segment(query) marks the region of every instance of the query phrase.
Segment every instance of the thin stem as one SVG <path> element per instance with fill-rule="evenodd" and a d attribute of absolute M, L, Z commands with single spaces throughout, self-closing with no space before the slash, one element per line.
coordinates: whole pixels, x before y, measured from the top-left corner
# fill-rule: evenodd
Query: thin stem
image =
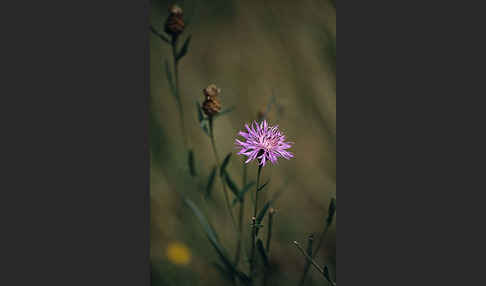
<path fill-rule="evenodd" d="M 324 279 L 326 279 L 331 285 L 336 286 L 336 283 L 329 280 L 328 281 L 328 277 L 326 277 L 325 271 L 315 262 L 313 258 L 309 256 L 303 248 L 299 245 L 297 241 L 293 241 L 294 245 L 297 247 L 307 260 L 313 266 L 323 275 Z"/>
<path fill-rule="evenodd" d="M 255 258 L 255 252 L 256 230 L 258 226 L 256 224 L 256 219 L 258 207 L 258 190 L 260 186 L 260 178 L 262 167 L 260 164 L 258 167 L 257 179 L 255 197 L 254 207 L 254 211 L 252 219 L 252 245 L 251 250 L 250 271 L 250 277 L 253 283 L 254 274 Z"/>
<path fill-rule="evenodd" d="M 220 169 L 220 161 L 215 142 L 214 138 L 213 119 L 212 117 L 209 117 L 209 123 L 210 135 L 211 143 L 214 155 L 216 160 L 217 170 L 220 174 L 219 175 L 220 181 L 222 185 L 224 195 L 226 204 L 226 206 L 230 215 L 233 226 L 236 228 L 236 224 L 235 221 L 231 207 L 229 200 L 228 191 L 227 191 L 225 182 L 223 180 L 223 174 L 221 174 Z"/>
<path fill-rule="evenodd" d="M 336 282 L 333 282 L 330 277 L 329 274 L 327 266 L 323 269 L 316 263 L 314 259 L 305 252 L 303 248 L 299 245 L 297 241 L 293 241 L 294 245 L 298 248 L 310 264 L 316 268 L 323 276 L 325 280 L 327 280 L 329 284 L 333 286 L 337 286 Z"/>
<path fill-rule="evenodd" d="M 173 61 L 174 68 L 175 84 L 175 90 L 178 108 L 182 134 L 185 148 L 187 149 L 189 145 L 188 142 L 188 138 L 186 134 L 186 132 L 184 120 L 184 114 L 181 97 L 180 98 L 179 79 L 178 65 L 177 54 L 177 46 L 178 38 L 177 36 L 173 36 L 171 42 Z"/>
<path fill-rule="evenodd" d="M 245 203 L 244 194 L 241 199 L 239 212 L 238 229 L 238 240 L 236 252 L 235 257 L 235 268 L 238 264 L 240 259 L 241 251 L 243 240 L 243 223 L 244 213 Z M 242 186 L 245 187 L 247 182 L 247 166 L 244 162 L 243 165 L 243 169 Z"/>
<path fill-rule="evenodd" d="M 319 236 L 319 240 L 316 248 L 313 252 L 312 255 L 313 260 L 315 258 L 323 243 L 325 237 L 328 231 L 331 224 L 332 224 L 332 220 L 327 219 L 324 229 L 322 231 Z M 305 280 L 308 272 L 310 268 L 310 263 L 311 262 L 307 261 L 299 284 L 300 286 L 304 285 Z"/>
<path fill-rule="evenodd" d="M 270 208 L 269 212 L 268 221 L 267 235 L 266 248 L 267 256 L 270 257 L 270 244 L 272 236 L 272 232 L 273 218 L 275 211 L 273 208 Z M 270 273 L 268 272 L 270 271 L 269 269 L 265 269 L 264 276 L 264 285 L 267 285 Z"/>
<path fill-rule="evenodd" d="M 266 247 L 267 253 L 269 256 L 270 252 L 270 244 L 272 236 L 272 228 L 274 211 L 272 208 L 269 212 L 268 223 L 267 234 L 267 238 Z"/>

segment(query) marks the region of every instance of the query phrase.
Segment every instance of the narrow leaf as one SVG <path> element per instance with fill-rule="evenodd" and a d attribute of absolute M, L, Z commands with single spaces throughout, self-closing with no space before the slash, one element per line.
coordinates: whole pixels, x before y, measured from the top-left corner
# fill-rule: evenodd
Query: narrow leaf
<path fill-rule="evenodd" d="M 323 274 L 327 281 L 333 286 L 337 285 L 336 284 L 330 277 L 329 270 L 327 265 L 325 265 L 323 270 Z"/>
<path fill-rule="evenodd" d="M 332 198 L 330 203 L 328 211 L 327 223 L 329 226 L 332 222 L 336 209 L 336 202 L 335 198 Z"/>
<path fill-rule="evenodd" d="M 212 263 L 212 264 L 221 274 L 224 278 L 230 281 L 234 280 L 233 279 L 233 277 L 231 273 L 223 266 L 218 263 Z"/>
<path fill-rule="evenodd" d="M 231 151 L 224 159 L 222 164 L 220 168 L 220 173 L 221 177 L 223 175 L 226 168 L 229 162 L 230 158 L 232 154 Z"/>
<path fill-rule="evenodd" d="M 201 108 L 201 106 L 197 100 L 196 102 L 196 107 L 198 118 L 199 123 L 201 123 L 202 122 L 204 118 Z"/>
<path fill-rule="evenodd" d="M 177 94 L 175 85 L 173 79 L 169 64 L 167 60 L 165 60 L 165 66 L 166 74 L 169 85 L 170 90 L 172 94 L 176 99 L 178 102 L 179 100 L 178 96 Z"/>
<path fill-rule="evenodd" d="M 262 221 L 266 213 L 267 212 L 270 205 L 270 204 L 268 201 L 260 211 L 258 215 L 256 220 L 257 224 L 260 224 Z"/>
<path fill-rule="evenodd" d="M 188 153 L 188 161 L 190 173 L 193 177 L 197 175 L 195 166 L 194 153 L 192 149 L 190 149 Z"/>
<path fill-rule="evenodd" d="M 261 256 L 264 263 L 265 267 L 269 267 L 269 261 L 261 239 L 258 239 L 257 244 L 257 248 Z"/>
<path fill-rule="evenodd" d="M 237 187 L 235 182 L 230 178 L 229 174 L 225 171 L 224 172 L 224 177 L 227 184 L 230 189 L 237 198 L 239 197 L 239 191 L 238 187 Z"/>
<path fill-rule="evenodd" d="M 260 211 L 256 219 L 256 224 L 259 225 L 260 225 L 263 220 L 264 217 L 269 208 L 270 204 L 270 202 L 267 202 L 264 206 Z M 258 234 L 260 228 L 258 226 L 256 229 L 256 234 Z"/>
<path fill-rule="evenodd" d="M 314 235 L 312 234 L 310 234 L 308 238 L 307 247 L 307 254 L 312 257 L 313 243 Z"/>
<path fill-rule="evenodd" d="M 216 234 L 211 226 L 208 221 L 204 214 L 203 214 L 192 200 L 185 198 L 184 200 L 185 202 L 193 212 L 199 221 L 203 228 L 210 241 L 215 242 L 215 244 L 219 245 L 218 239 Z"/>
<path fill-rule="evenodd" d="M 234 199 L 232 203 L 234 207 L 238 201 L 242 202 L 246 193 L 252 188 L 255 183 L 256 182 L 251 182 L 249 183 L 243 187 L 243 188 L 239 193 L 238 197 Z"/>
<path fill-rule="evenodd" d="M 266 185 L 270 182 L 270 178 L 269 180 L 257 189 L 257 192 L 261 191 L 261 189 L 262 191 L 264 187 L 265 189 Z"/>
<path fill-rule="evenodd" d="M 220 244 L 216 234 L 206 218 L 195 204 L 189 199 L 185 198 L 184 200 L 185 202 L 193 212 L 199 221 L 209 240 L 211 244 L 216 251 L 224 265 L 234 274 L 238 275 L 239 278 L 243 273 L 238 273 L 239 271 L 235 269 L 231 261 L 228 257 L 225 250 L 221 244 Z"/>
<path fill-rule="evenodd" d="M 202 129 L 209 138 L 210 135 L 207 121 L 203 120 L 201 123 L 201 127 Z"/>
<path fill-rule="evenodd" d="M 170 44 L 170 42 L 168 38 L 162 34 L 155 30 L 156 29 L 152 26 L 150 26 L 150 28 L 151 32 L 158 36 L 159 38 L 169 44 Z"/>
<path fill-rule="evenodd" d="M 189 45 L 192 35 L 189 35 L 183 45 L 183 46 L 176 57 L 177 62 L 178 61 L 183 57 L 185 56 L 188 50 Z"/>
<path fill-rule="evenodd" d="M 208 181 L 206 188 L 206 196 L 207 198 L 210 197 L 213 185 L 214 185 L 214 180 L 216 173 L 216 169 L 217 171 L 216 165 L 212 170 L 209 176 Z"/>

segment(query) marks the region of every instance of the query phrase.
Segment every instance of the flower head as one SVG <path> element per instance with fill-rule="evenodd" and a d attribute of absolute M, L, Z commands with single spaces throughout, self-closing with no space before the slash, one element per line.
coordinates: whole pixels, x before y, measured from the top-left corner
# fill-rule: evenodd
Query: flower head
<path fill-rule="evenodd" d="M 169 15 L 166 21 L 165 26 L 165 30 L 166 32 L 174 37 L 178 37 L 184 30 L 185 25 L 184 22 L 183 17 L 183 13 L 182 9 L 178 6 L 174 4 L 169 7 Z"/>
<path fill-rule="evenodd" d="M 205 114 L 209 117 L 211 117 L 219 113 L 221 109 L 221 104 L 218 98 L 217 98 L 221 91 L 216 85 L 212 84 L 207 87 L 208 88 L 203 89 L 204 97 L 205 95 L 205 100 L 202 105 L 202 108 Z"/>
<path fill-rule="evenodd" d="M 191 253 L 187 246 L 184 244 L 180 242 L 172 242 L 168 245 L 167 250 L 167 256 L 170 262 L 171 262 L 178 265 L 186 265 L 190 263 L 191 259 Z"/>
<path fill-rule="evenodd" d="M 278 158 L 282 157 L 288 160 L 295 155 L 285 150 L 290 148 L 292 143 L 288 142 L 285 142 L 285 136 L 279 131 L 278 126 L 269 127 L 265 119 L 259 124 L 255 122 L 250 127 L 247 123 L 245 125 L 247 132 L 240 131 L 238 134 L 246 139 L 246 143 L 236 139 L 236 145 L 242 149 L 237 154 L 246 156 L 249 158 L 244 162 L 247 163 L 258 158 L 259 165 L 265 166 L 269 160 L 272 164 L 276 163 Z"/>

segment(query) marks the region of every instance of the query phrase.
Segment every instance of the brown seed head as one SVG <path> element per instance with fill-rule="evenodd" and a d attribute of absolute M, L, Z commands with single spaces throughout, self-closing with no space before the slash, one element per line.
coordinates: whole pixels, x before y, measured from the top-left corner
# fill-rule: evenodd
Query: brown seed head
<path fill-rule="evenodd" d="M 220 112 L 221 108 L 221 104 L 218 99 L 214 98 L 213 99 L 209 98 L 203 102 L 203 104 L 202 108 L 205 114 L 210 117 L 215 115 Z"/>
<path fill-rule="evenodd" d="M 170 14 L 165 24 L 165 30 L 166 32 L 174 37 L 176 37 L 183 32 L 185 24 L 184 23 L 183 17 L 183 13 L 182 9 L 178 6 L 174 4 L 170 6 L 169 11 Z"/>
<path fill-rule="evenodd" d="M 217 88 L 217 86 L 213 84 L 212 84 L 207 87 L 208 88 L 203 89 L 204 97 L 205 95 L 205 100 L 202 105 L 202 108 L 204 112 L 207 116 L 211 117 L 220 112 L 221 108 L 221 104 L 218 98 L 217 97 L 221 91 L 221 89 Z"/>
<path fill-rule="evenodd" d="M 174 4 L 172 4 L 169 8 L 170 15 L 171 14 L 178 15 L 182 15 L 183 13 L 182 7 L 181 9 L 178 5 Z"/>
<path fill-rule="evenodd" d="M 213 98 L 217 97 L 221 91 L 215 84 L 212 84 L 207 87 L 208 88 L 203 89 L 203 92 L 206 97 Z"/>

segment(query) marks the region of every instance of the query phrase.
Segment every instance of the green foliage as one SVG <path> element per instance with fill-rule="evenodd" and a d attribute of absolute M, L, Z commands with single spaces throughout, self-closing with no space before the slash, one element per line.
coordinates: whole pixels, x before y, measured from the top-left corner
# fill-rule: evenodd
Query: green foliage
<path fill-rule="evenodd" d="M 221 165 L 220 170 L 220 174 L 222 177 L 230 160 L 232 153 L 230 152 L 224 159 L 222 164 Z"/>
<path fill-rule="evenodd" d="M 188 151 L 188 163 L 191 176 L 193 176 L 193 177 L 197 175 L 195 164 L 194 153 L 192 149 Z"/>
<path fill-rule="evenodd" d="M 192 36 L 190 35 L 189 35 L 183 45 L 180 51 L 179 52 L 176 57 L 176 61 L 178 61 L 187 54 L 190 42 Z"/>
<path fill-rule="evenodd" d="M 245 194 L 255 185 L 255 182 L 251 182 L 247 184 L 246 184 L 239 192 L 237 197 L 233 200 L 232 204 L 233 206 L 237 204 L 239 202 L 243 202 Z"/>
<path fill-rule="evenodd" d="M 207 185 L 206 186 L 206 198 L 209 198 L 211 194 L 212 189 L 214 184 L 215 175 L 216 175 L 217 168 L 218 167 L 214 166 L 209 176 Z"/>

